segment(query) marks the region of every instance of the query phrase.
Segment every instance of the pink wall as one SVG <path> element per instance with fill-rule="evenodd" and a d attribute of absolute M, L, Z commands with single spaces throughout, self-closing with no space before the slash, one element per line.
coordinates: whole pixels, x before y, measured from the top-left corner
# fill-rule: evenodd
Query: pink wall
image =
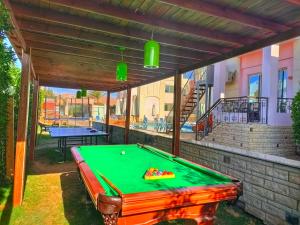
<path fill-rule="evenodd" d="M 288 77 L 287 88 L 288 86 L 287 92 L 287 96 L 288 98 L 292 98 L 293 96 L 293 79 L 292 81 L 293 73 L 293 53 L 294 55 L 293 48 L 293 41 L 291 41 L 281 44 L 280 45 L 279 65 L 279 69 L 283 68 L 287 68 L 288 72 Z"/>
<path fill-rule="evenodd" d="M 261 73 L 262 69 L 262 50 L 259 50 L 240 56 L 240 76 L 239 83 L 240 91 L 239 89 L 240 96 L 244 96 L 248 95 L 248 76 L 257 73 Z M 293 48 L 294 40 L 280 44 L 279 52 L 278 65 L 278 70 L 282 68 L 287 68 L 288 72 L 287 95 L 288 99 L 293 97 L 293 55 L 294 55 Z M 290 125 L 291 123 L 290 114 L 280 113 L 275 112 L 276 115 L 271 115 L 276 117 L 276 124 L 271 125 Z M 274 98 L 277 103 L 277 96 L 267 96 L 270 98 Z M 262 86 L 262 89 L 267 88 Z M 274 88 L 278 87 L 271 87 Z M 264 74 L 261 75 L 264 76 Z"/>
<path fill-rule="evenodd" d="M 248 94 L 248 76 L 257 73 L 261 73 L 262 69 L 262 65 L 261 67 L 262 61 L 262 50 L 258 50 L 258 51 L 253 52 L 240 56 L 240 73 L 241 79 L 239 79 L 239 83 L 240 91 L 239 90 L 240 96 L 247 96 Z"/>

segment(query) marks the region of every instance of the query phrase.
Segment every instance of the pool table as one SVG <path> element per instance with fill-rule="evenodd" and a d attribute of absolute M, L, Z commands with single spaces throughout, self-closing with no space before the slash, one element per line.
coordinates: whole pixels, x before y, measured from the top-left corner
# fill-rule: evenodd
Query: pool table
<path fill-rule="evenodd" d="M 88 192 L 90 197 L 96 208 L 102 215 L 105 225 L 114 224 L 122 225 L 147 224 L 153 224 L 163 221 L 177 219 L 193 219 L 199 224 L 213 224 L 215 213 L 219 202 L 226 200 L 236 200 L 241 193 L 242 187 L 242 183 L 238 180 L 215 171 L 175 156 L 153 147 L 147 145 L 135 144 L 128 145 L 109 145 L 87 146 L 72 147 L 71 151 L 79 172 L 80 177 Z M 144 179 L 145 172 L 150 168 L 157 168 L 162 170 L 171 171 L 175 174 L 175 178 L 155 180 L 148 180 Z"/>

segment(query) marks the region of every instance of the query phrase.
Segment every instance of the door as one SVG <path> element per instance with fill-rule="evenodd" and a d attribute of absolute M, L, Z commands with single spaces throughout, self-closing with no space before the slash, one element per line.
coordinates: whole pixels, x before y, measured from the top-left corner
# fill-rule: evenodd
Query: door
<path fill-rule="evenodd" d="M 259 98 L 261 94 L 261 74 L 252 74 L 254 75 L 250 75 L 248 81 L 248 95 L 249 99 L 248 106 L 248 113 L 247 118 L 248 116 L 248 122 L 259 122 L 260 120 L 260 102 Z"/>

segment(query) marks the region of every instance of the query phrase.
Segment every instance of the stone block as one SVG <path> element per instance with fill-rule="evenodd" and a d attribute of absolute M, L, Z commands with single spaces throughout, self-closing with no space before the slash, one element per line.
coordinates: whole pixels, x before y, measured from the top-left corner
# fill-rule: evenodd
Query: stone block
<path fill-rule="evenodd" d="M 267 202 L 263 202 L 265 203 L 262 203 L 262 210 L 269 214 L 276 216 L 277 216 L 283 220 L 285 219 L 285 211 L 282 209 L 278 208 L 275 206 Z"/>
<path fill-rule="evenodd" d="M 286 171 L 279 169 L 273 168 L 272 173 L 274 175 L 269 175 L 279 179 L 288 181 L 289 177 L 288 171 Z"/>
<path fill-rule="evenodd" d="M 264 223 L 265 222 L 268 225 L 288 225 L 288 223 L 284 220 L 276 216 L 270 214 L 266 214 L 265 219 Z"/>
<path fill-rule="evenodd" d="M 300 184 L 300 173 L 289 172 L 289 182 L 297 184 Z"/>
<path fill-rule="evenodd" d="M 274 179 L 272 178 L 274 177 L 263 174 L 252 171 L 252 175 L 255 176 L 262 178 L 265 180 L 269 180 L 271 181 Z"/>
<path fill-rule="evenodd" d="M 266 172 L 266 166 L 261 164 L 250 162 L 252 163 L 247 163 L 247 169 L 254 171 L 258 173 L 265 174 Z"/>
<path fill-rule="evenodd" d="M 274 201 L 280 204 L 282 204 L 292 209 L 297 209 L 297 205 L 298 206 L 297 200 L 294 199 L 277 193 L 275 193 L 274 196 Z"/>
<path fill-rule="evenodd" d="M 245 211 L 249 213 L 262 220 L 265 220 L 265 216 L 266 216 L 265 212 L 262 211 L 262 210 L 255 207 L 251 205 L 247 204 L 246 203 L 245 210 Z"/>
<path fill-rule="evenodd" d="M 252 191 L 253 193 L 265 198 L 270 199 L 268 200 L 273 200 L 274 198 L 274 193 L 271 191 L 261 187 L 253 185 L 252 187 Z"/>
<path fill-rule="evenodd" d="M 246 181 L 259 186 L 263 187 L 264 185 L 264 180 L 263 178 L 259 178 L 259 177 L 247 174 L 245 174 L 245 179 Z"/>
<path fill-rule="evenodd" d="M 265 188 L 273 191 L 277 193 L 278 193 L 288 196 L 289 194 L 289 187 L 285 185 L 274 182 L 267 180 L 265 180 Z"/>
<path fill-rule="evenodd" d="M 292 188 L 290 186 L 289 191 L 289 196 L 295 199 L 300 201 L 300 189 Z"/>
<path fill-rule="evenodd" d="M 283 184 L 287 186 L 292 187 L 298 189 L 300 189 L 300 185 L 298 184 L 293 183 L 283 180 L 276 178 L 273 177 L 273 181 L 278 183 Z"/>
<path fill-rule="evenodd" d="M 261 209 L 262 205 L 262 201 L 249 193 L 250 192 L 245 192 L 243 196 L 244 196 L 244 200 L 246 204 L 249 204 L 256 207 L 256 208 Z"/>

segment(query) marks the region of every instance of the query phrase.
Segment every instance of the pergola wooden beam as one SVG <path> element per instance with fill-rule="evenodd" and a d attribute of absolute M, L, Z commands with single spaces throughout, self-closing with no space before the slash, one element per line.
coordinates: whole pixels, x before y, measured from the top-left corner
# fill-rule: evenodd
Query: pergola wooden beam
<path fill-rule="evenodd" d="M 274 31 L 281 32 L 290 29 L 290 27 L 286 25 L 264 18 L 259 17 L 258 15 L 254 15 L 239 11 L 233 8 L 221 6 L 208 2 L 201 1 L 185 0 L 159 0 L 162 2 L 177 6 L 182 8 L 196 11 L 224 19 L 227 19 L 233 22 L 252 27 L 260 29 L 265 29 L 270 31 Z M 296 0 L 289 0 L 292 1 L 298 1 Z"/>
<path fill-rule="evenodd" d="M 15 35 L 19 42 L 21 46 L 24 51 L 27 51 L 27 48 L 26 43 L 20 31 L 20 29 L 15 17 L 13 11 L 10 0 L 3 0 L 3 2 L 5 6 L 9 13 L 11 24 L 13 28 L 12 34 Z"/>
<path fill-rule="evenodd" d="M 252 43 L 254 40 L 248 37 L 241 36 L 236 34 L 231 34 L 209 29 L 205 27 L 198 26 L 194 26 L 177 22 L 159 18 L 151 15 L 142 14 L 138 12 L 131 11 L 127 9 L 126 10 L 116 6 L 106 4 L 103 0 L 100 3 L 92 1 L 70 0 L 52 0 L 50 4 L 62 5 L 67 7 L 76 9 L 82 11 L 104 15 L 111 17 L 129 21 L 145 25 L 164 28 L 168 30 L 191 35 L 199 37 L 206 38 L 219 41 L 232 43 L 242 45 L 246 43 Z"/>
<path fill-rule="evenodd" d="M 43 9 L 35 7 L 30 7 L 21 4 L 11 3 L 16 16 L 34 19 L 41 21 L 56 23 L 64 25 L 68 25 L 93 31 L 102 32 L 115 35 L 132 38 L 139 40 L 145 41 L 149 40 L 151 36 L 151 32 L 146 32 L 139 29 L 133 28 L 128 28 L 105 22 L 97 20 L 75 16 L 68 14 L 49 9 Z M 156 34 L 155 39 L 162 45 L 168 45 L 176 47 L 199 51 L 203 52 L 216 53 L 228 51 L 229 49 L 219 45 L 200 42 L 183 39 L 175 38 L 174 37 L 160 34 Z"/>
<path fill-rule="evenodd" d="M 94 33 L 82 30 L 80 30 L 68 27 L 59 26 L 51 24 L 37 22 L 33 21 L 23 20 L 20 23 L 20 29 L 23 30 L 51 35 L 54 35 L 67 38 L 93 42 L 115 47 L 117 48 L 121 46 L 127 49 L 143 51 L 144 47 L 144 42 L 140 41 L 135 41 L 127 39 L 114 38 L 110 36 L 106 35 L 101 35 Z M 171 47 L 161 46 L 161 52 L 160 50 L 161 55 L 178 56 L 180 55 L 181 58 L 194 59 L 198 59 L 203 58 L 203 53 L 196 51 L 187 51 L 183 49 L 173 48 Z M 220 53 L 215 53 L 218 55 Z"/>
<path fill-rule="evenodd" d="M 110 77 L 102 78 L 100 79 L 96 77 L 92 77 L 87 79 L 83 79 L 78 75 L 69 76 L 74 73 L 70 72 L 63 72 L 55 71 L 43 72 L 48 68 L 42 69 L 37 68 L 37 72 L 40 76 L 40 80 L 43 81 L 47 80 L 48 81 L 67 82 L 74 82 L 75 79 L 78 83 L 94 84 L 102 82 L 103 86 L 107 85 L 107 87 L 113 86 L 118 84 L 120 83 L 115 80 L 115 75 L 114 77 Z M 139 83 L 140 82 L 139 78 L 138 80 L 130 78 L 126 83 L 129 84 L 127 85 Z"/>
<path fill-rule="evenodd" d="M 111 90 L 119 90 L 124 89 L 127 85 L 128 84 L 120 85 L 109 85 L 97 83 L 89 83 L 91 82 L 85 83 L 87 82 L 81 83 L 77 83 L 64 81 L 46 80 L 40 80 L 40 84 L 41 86 L 54 87 L 68 88 L 75 89 L 86 88 L 90 90 L 94 90 L 105 91 L 109 88 Z"/>
<path fill-rule="evenodd" d="M 109 134 L 109 125 L 110 109 L 110 91 L 107 91 L 106 106 L 106 130 L 105 128 L 107 134 L 108 132 Z M 107 143 L 109 139 L 110 138 L 107 138 Z"/>
<path fill-rule="evenodd" d="M 182 74 L 177 73 L 174 77 L 174 95 L 173 120 L 173 124 L 172 143 L 172 154 L 179 156 L 180 152 L 180 124 L 181 104 L 181 88 Z"/>
<path fill-rule="evenodd" d="M 13 197 L 13 206 L 17 206 L 21 205 L 23 199 L 23 195 L 25 176 L 26 147 L 27 139 L 28 114 L 29 103 L 30 81 L 30 54 L 24 53 L 23 51 L 22 62 L 21 87 L 20 88 L 20 102 L 18 115 L 17 132 L 16 146 L 15 157 L 15 172 L 14 176 Z"/>
<path fill-rule="evenodd" d="M 39 68 L 43 67 L 48 69 L 51 71 L 55 71 L 62 72 L 67 71 L 74 72 L 76 74 L 88 73 L 92 76 L 97 76 L 101 75 L 101 78 L 109 77 L 115 77 L 116 64 L 105 61 L 100 65 L 101 61 L 97 61 L 93 59 L 86 59 L 78 60 L 78 57 L 70 56 L 70 60 L 63 57 L 58 57 L 55 61 L 49 57 L 43 56 L 42 52 L 37 53 L 35 49 L 33 57 L 33 60 L 35 64 L 35 68 L 39 67 Z M 165 73 L 163 72 L 168 72 L 172 73 L 172 71 L 153 71 L 147 72 L 144 68 L 140 68 L 134 64 L 128 71 L 128 78 L 130 79 L 132 78 L 142 80 L 146 78 L 151 78 L 156 75 L 157 77 Z M 85 71 L 83 69 L 89 67 L 91 69 Z M 57 60 L 65 60 L 60 62 Z M 66 63 L 66 65 L 62 63 Z M 79 70 L 78 72 L 75 70 Z"/>
<path fill-rule="evenodd" d="M 125 125 L 124 142 L 126 144 L 128 144 L 129 140 L 129 134 L 130 118 L 131 101 L 131 90 L 129 87 L 127 90 L 126 107 L 126 114 Z"/>
<path fill-rule="evenodd" d="M 57 45 L 58 47 L 62 46 L 65 47 L 69 47 L 86 50 L 93 52 L 109 54 L 113 55 L 117 55 L 121 52 L 117 48 L 97 43 L 78 40 L 69 39 L 61 37 L 25 31 L 23 29 L 22 33 L 26 41 L 29 42 L 38 40 L 38 41 L 46 44 L 50 44 Z M 165 55 L 161 55 L 160 58 L 161 63 L 176 64 L 182 65 L 186 65 L 190 64 L 190 59 L 183 58 L 179 55 L 173 56 Z M 126 49 L 124 52 L 124 56 L 136 59 L 144 59 L 144 55 L 142 51 L 136 50 Z M 198 59 L 194 59 L 194 61 L 201 61 Z M 203 55 L 201 58 L 205 56 L 203 53 Z"/>
<path fill-rule="evenodd" d="M 36 80 L 34 80 L 33 85 L 34 85 L 33 90 L 32 110 L 31 117 L 31 122 L 30 139 L 29 156 L 31 161 L 33 161 L 35 156 L 36 138 L 37 129 L 38 121 L 38 107 L 39 89 L 39 82 Z"/>

